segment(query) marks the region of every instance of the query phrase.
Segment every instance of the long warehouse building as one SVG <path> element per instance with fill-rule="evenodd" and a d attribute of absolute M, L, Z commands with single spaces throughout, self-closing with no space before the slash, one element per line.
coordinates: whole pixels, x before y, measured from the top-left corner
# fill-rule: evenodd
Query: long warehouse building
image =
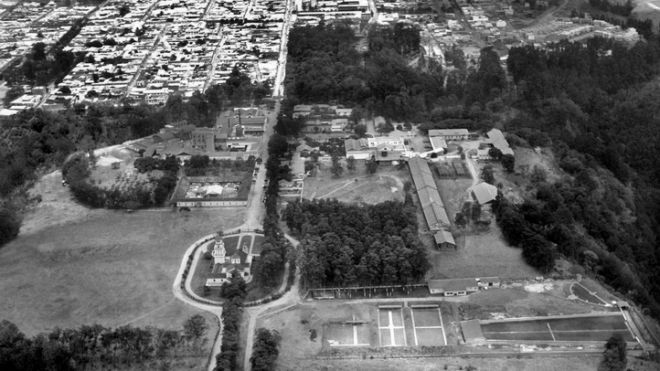
<path fill-rule="evenodd" d="M 429 229 L 433 234 L 437 247 L 456 247 L 455 241 L 449 230 L 451 224 L 438 190 L 427 161 L 419 157 L 415 157 L 408 160 L 411 175 L 417 191 L 425 218 Z"/>

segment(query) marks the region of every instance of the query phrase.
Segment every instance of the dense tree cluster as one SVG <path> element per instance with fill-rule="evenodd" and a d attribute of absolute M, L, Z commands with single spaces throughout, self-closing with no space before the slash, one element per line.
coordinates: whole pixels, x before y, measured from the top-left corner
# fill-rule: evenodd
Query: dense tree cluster
<path fill-rule="evenodd" d="M 9 209 L 5 208 L 0 208 L 0 246 L 10 241 L 17 236 L 20 229 L 20 220 L 17 219 L 17 215 Z"/>
<path fill-rule="evenodd" d="M 660 154 L 659 142 L 660 90 L 655 83 L 649 83 L 660 65 L 660 42 L 655 38 L 628 48 L 608 40 L 595 38 L 585 44 L 562 42 L 541 50 L 532 46 L 512 48 L 507 63 L 519 93 L 517 104 L 522 113 L 505 125 L 507 130 L 528 141 L 530 145 L 552 145 L 560 165 L 570 176 L 554 185 L 545 185 L 544 177 L 535 177 L 541 183 L 535 200 L 528 201 L 541 209 L 545 225 L 536 225 L 535 230 L 556 244 L 559 252 L 580 262 L 611 285 L 633 297 L 637 302 L 651 309 L 656 316 L 660 315 L 660 272 L 656 269 L 660 256 L 656 241 L 660 231 L 660 189 L 657 185 L 660 178 L 660 169 L 655 160 Z M 560 212 L 547 221 L 545 216 Z"/>
<path fill-rule="evenodd" d="M 240 274 L 232 274 L 230 282 L 223 285 L 222 290 L 223 297 L 226 299 L 223 306 L 222 319 L 222 339 L 221 352 L 216 357 L 217 362 L 215 371 L 233 371 L 238 370 L 237 358 L 240 346 L 240 326 L 243 307 L 243 302 L 246 295 L 246 286 Z"/>
<path fill-rule="evenodd" d="M 622 371 L 626 370 L 627 360 L 627 345 L 625 339 L 619 334 L 614 334 L 607 342 L 603 354 L 603 358 L 598 367 L 598 371 Z"/>
<path fill-rule="evenodd" d="M 107 189 L 98 187 L 90 183 L 88 179 L 90 172 L 90 160 L 86 154 L 82 153 L 74 156 L 65 163 L 62 169 L 62 174 L 76 200 L 87 206 L 96 208 L 103 207 L 114 209 L 131 209 L 160 206 L 166 201 L 177 183 L 178 162 L 175 157 L 170 156 L 163 160 L 139 160 L 137 165 L 138 171 L 146 171 L 152 164 L 155 169 L 160 170 L 164 173 L 155 180 L 155 186 L 151 189 L 138 184 L 126 189 Z"/>
<path fill-rule="evenodd" d="M 184 168 L 187 176 L 198 176 L 211 175 L 214 171 L 214 169 L 226 169 L 239 172 L 253 171 L 257 159 L 253 156 L 249 156 L 247 160 L 244 160 L 240 157 L 234 160 L 226 159 L 211 159 L 206 155 L 193 155 L 190 159 L 185 161 Z"/>
<path fill-rule="evenodd" d="M 23 59 L 16 62 L 5 71 L 3 73 L 3 78 L 10 85 L 25 84 L 45 86 L 52 82 L 59 82 L 75 65 L 83 60 L 84 54 L 75 55 L 70 51 L 64 51 L 63 49 L 80 31 L 84 25 L 84 18 L 75 22 L 69 30 L 47 51 L 46 46 L 43 42 L 34 43 L 30 52 Z"/>
<path fill-rule="evenodd" d="M 392 27 L 388 27 L 374 26 L 369 30 L 368 39 L 369 50 L 375 52 L 379 52 L 385 49 L 391 49 L 396 51 L 400 54 L 405 56 L 411 54 L 418 53 L 420 48 L 420 30 L 418 26 L 406 23 L 397 23 Z"/>
<path fill-rule="evenodd" d="M 405 56 L 419 49 L 419 31 L 414 28 L 402 25 L 391 29 L 372 29 L 370 43 L 373 49 L 365 54 L 360 54 L 354 47 L 356 38 L 350 26 L 339 23 L 328 25 L 322 24 L 315 27 L 301 27 L 291 30 L 288 46 L 287 81 L 287 94 L 293 102 L 303 103 L 336 101 L 349 106 L 360 105 L 375 113 L 397 120 L 409 120 L 418 119 L 435 105 L 436 101 L 443 93 L 443 76 L 440 66 L 428 60 L 428 67 L 423 70 L 410 67 Z"/>
<path fill-rule="evenodd" d="M 253 264 L 252 268 L 255 282 L 263 287 L 275 287 L 280 283 L 273 277 L 279 277 L 283 271 L 288 251 L 288 243 L 280 231 L 279 222 L 278 204 L 279 182 L 284 179 L 291 179 L 290 169 L 285 165 L 281 165 L 281 159 L 289 153 L 289 145 L 285 136 L 274 134 L 269 141 L 268 146 L 269 157 L 266 164 L 268 184 L 266 191 L 266 214 L 264 222 L 264 233 L 265 237 L 260 256 Z M 295 269 L 292 264 L 289 269 Z"/>
<path fill-rule="evenodd" d="M 259 371 L 270 371 L 275 369 L 275 363 L 279 353 L 279 349 L 278 348 L 280 340 L 280 335 L 274 330 L 268 330 L 260 327 L 257 331 L 256 338 L 254 343 L 252 356 L 250 360 L 252 368 L 252 370 Z"/>
<path fill-rule="evenodd" d="M 197 314 L 185 322 L 182 330 L 169 330 L 153 328 L 142 328 L 127 326 L 111 329 L 100 325 L 82 326 L 76 329 L 55 329 L 48 333 L 29 338 L 12 323 L 4 320 L 0 324 L 0 370 L 71 370 L 94 369 L 142 369 L 167 368 L 180 356 L 201 356 L 203 342 L 208 326 L 204 318 Z"/>
<path fill-rule="evenodd" d="M 429 266 L 424 249 L 418 238 L 418 228 L 414 204 L 409 194 L 405 203 L 397 202 L 385 202 L 377 205 L 363 206 L 344 204 L 334 200 L 319 200 L 290 203 L 285 210 L 283 216 L 292 232 L 301 237 L 299 263 L 303 280 L 308 287 L 348 286 L 355 285 L 401 284 L 416 282 L 422 278 Z"/>
<path fill-rule="evenodd" d="M 631 13 L 634 8 L 634 6 L 631 0 L 627 0 L 625 3 L 621 3 L 612 1 L 604 0 L 589 0 L 589 4 L 595 8 L 604 11 L 613 13 L 621 16 L 628 17 Z"/>

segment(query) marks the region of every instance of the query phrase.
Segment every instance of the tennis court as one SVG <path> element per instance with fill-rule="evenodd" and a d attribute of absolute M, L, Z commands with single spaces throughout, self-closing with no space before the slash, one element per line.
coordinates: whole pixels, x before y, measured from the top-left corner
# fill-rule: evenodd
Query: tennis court
<path fill-rule="evenodd" d="M 486 339 L 493 340 L 570 341 L 605 341 L 615 334 L 621 334 L 626 341 L 633 341 L 633 337 L 628 328 L 622 315 L 614 313 L 614 315 L 537 319 L 517 321 L 502 321 L 490 322 L 481 324 L 482 331 Z"/>
<path fill-rule="evenodd" d="M 405 325 L 404 325 L 402 309 L 400 306 L 396 307 L 383 306 L 378 308 L 378 330 L 380 345 L 385 347 L 394 346 L 406 346 L 407 342 L 405 334 Z"/>
<path fill-rule="evenodd" d="M 348 322 L 344 323 L 329 323 L 326 329 L 326 338 L 330 346 L 369 346 L 369 329 L 367 323 Z"/>
<path fill-rule="evenodd" d="M 411 317 L 413 325 L 415 345 L 422 346 L 442 346 L 447 345 L 446 337 L 443 326 L 440 308 L 437 306 L 413 306 L 411 309 Z"/>

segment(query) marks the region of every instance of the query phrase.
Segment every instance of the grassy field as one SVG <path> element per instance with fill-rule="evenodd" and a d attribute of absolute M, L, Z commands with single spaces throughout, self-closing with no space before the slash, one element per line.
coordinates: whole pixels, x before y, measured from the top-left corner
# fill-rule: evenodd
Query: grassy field
<path fill-rule="evenodd" d="M 190 244 L 202 236 L 223 228 L 235 227 L 243 222 L 244 211 L 236 209 L 196 210 L 190 213 L 177 213 L 166 209 L 161 211 L 140 211 L 133 213 L 98 210 L 85 214 L 76 221 L 37 229 L 33 228 L 0 250 L 0 290 L 7 299 L 0 302 L 0 318 L 12 321 L 28 335 L 58 327 L 69 327 L 97 323 L 108 326 L 119 326 L 127 323 L 153 325 L 166 328 L 178 328 L 185 319 L 197 311 L 176 302 L 170 289 L 184 252 Z"/>
<path fill-rule="evenodd" d="M 465 235 L 455 235 L 458 247 L 457 249 L 429 249 L 429 259 L 432 265 L 429 275 L 433 278 L 479 277 L 492 276 L 498 276 L 502 278 L 525 278 L 540 275 L 535 269 L 525 263 L 522 257 L 521 249 L 511 247 L 504 241 L 499 228 L 493 224 L 487 231 Z"/>
<path fill-rule="evenodd" d="M 605 341 L 615 333 L 620 334 L 628 341 L 632 341 L 633 337 L 627 328 L 622 315 L 602 316 L 567 318 L 556 318 L 521 321 L 496 322 L 482 325 L 482 331 L 487 339 L 510 340 L 571 341 Z"/>
<path fill-rule="evenodd" d="M 402 170 L 398 170 L 394 167 L 380 166 L 375 174 L 368 174 L 363 162 L 357 160 L 355 172 L 345 169 L 343 175 L 338 178 L 334 177 L 330 171 L 331 164 L 321 164 L 315 176 L 307 177 L 304 182 L 304 190 L 303 197 L 308 199 L 319 198 L 335 198 L 344 202 L 364 203 L 373 204 L 391 200 L 404 201 L 403 187 L 405 182 L 411 180 L 407 167 Z"/>

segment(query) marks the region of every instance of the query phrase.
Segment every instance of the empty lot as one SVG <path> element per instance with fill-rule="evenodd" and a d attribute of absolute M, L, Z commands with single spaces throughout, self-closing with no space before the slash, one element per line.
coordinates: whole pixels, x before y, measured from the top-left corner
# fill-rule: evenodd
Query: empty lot
<path fill-rule="evenodd" d="M 390 200 L 403 201 L 404 197 L 403 189 L 404 183 L 410 179 L 407 167 L 401 170 L 392 167 L 380 166 L 375 174 L 368 174 L 363 161 L 357 161 L 355 172 L 345 169 L 341 177 L 334 177 L 330 171 L 331 164 L 321 164 L 315 176 L 305 177 L 303 197 L 309 199 L 320 198 L 333 198 L 345 202 L 349 202 L 374 204 Z"/>

